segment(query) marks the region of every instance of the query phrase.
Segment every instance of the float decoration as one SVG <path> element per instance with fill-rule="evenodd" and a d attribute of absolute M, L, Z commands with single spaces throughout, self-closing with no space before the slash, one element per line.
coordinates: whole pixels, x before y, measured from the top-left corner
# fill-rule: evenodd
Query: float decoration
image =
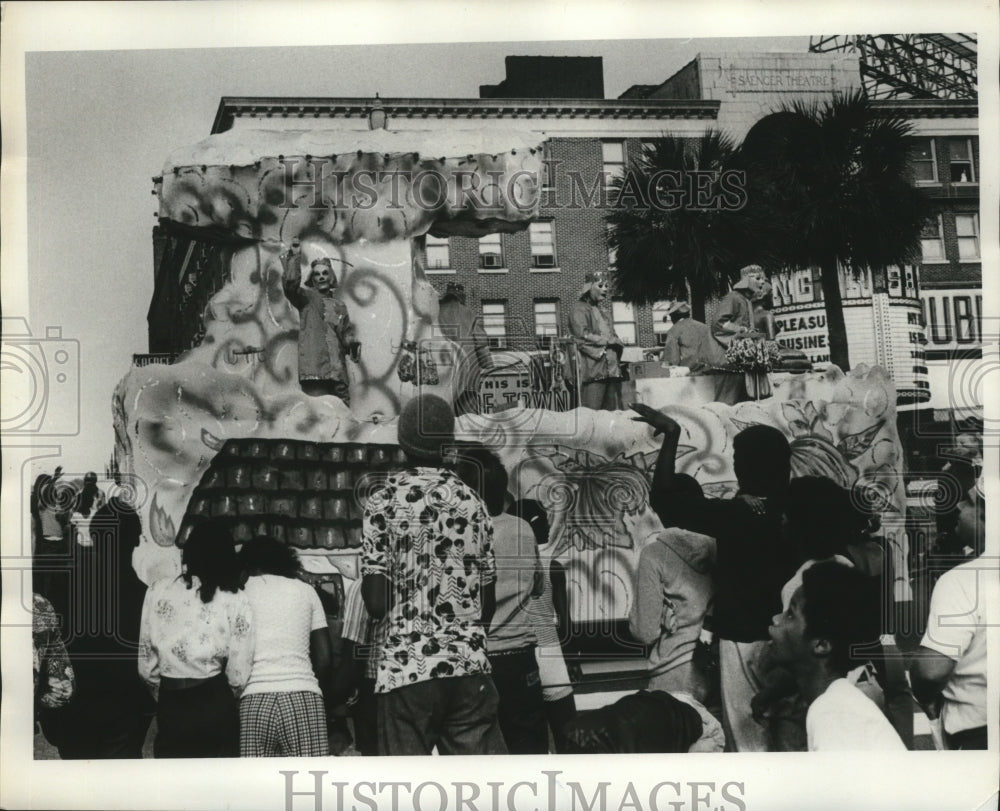
<path fill-rule="evenodd" d="M 353 464 L 329 455 L 351 451 L 366 455 L 361 467 L 397 464 L 395 414 L 424 381 L 400 379 L 398 365 L 403 345 L 430 347 L 443 396 L 451 396 L 447 341 L 436 334 L 437 296 L 410 241 L 424 233 L 469 235 L 524 228 L 536 213 L 540 151 L 525 137 L 478 133 L 403 137 L 392 133 L 237 133 L 223 133 L 171 157 L 158 184 L 164 225 L 207 235 L 224 233 L 236 239 L 222 286 L 207 300 L 202 341 L 173 364 L 134 368 L 120 383 L 113 399 L 117 449 L 124 466 L 151 495 L 139 506 L 146 537 L 136 557 L 136 570 L 146 582 L 178 572 L 178 536 L 205 511 L 231 519 L 240 534 L 277 528 L 312 561 L 330 561 L 346 577 L 357 575 L 358 480 L 345 476 Z M 571 616 L 578 623 L 626 618 L 638 554 L 662 527 L 647 501 L 659 440 L 626 412 L 552 411 L 516 408 L 493 415 L 465 415 L 458 420 L 459 438 L 477 440 L 496 450 L 506 465 L 516 497 L 538 499 L 549 513 L 552 530 L 544 559 L 559 559 L 567 570 Z M 894 418 L 895 388 L 883 370 L 860 367 L 846 376 L 838 371 L 774 378 L 774 397 L 731 407 L 710 401 L 694 383 L 650 406 L 668 409 L 685 430 L 677 468 L 698 478 L 708 495 L 727 496 L 735 492 L 731 440 L 747 424 L 775 425 L 791 438 L 795 475 L 828 475 L 846 486 L 860 480 L 879 490 L 902 517 L 901 456 Z M 348 363 L 352 409 L 334 396 L 307 397 L 299 387 L 297 371 L 298 314 L 282 292 L 282 255 L 297 238 L 306 264 L 319 257 L 335 259 L 339 291 L 364 348 L 360 363 Z M 505 171 L 499 185 L 513 190 L 483 205 L 445 200 L 433 212 L 392 196 L 392 185 L 414 191 L 408 171 L 427 160 L 448 178 L 489 177 L 487 170 Z M 316 207 L 316 156 L 323 156 L 349 186 L 370 171 L 389 173 L 371 208 L 341 206 L 348 198 L 324 185 Z M 326 477 L 317 505 L 297 486 L 311 475 Z M 269 468 L 289 486 L 243 489 Z M 906 572 L 905 543 L 895 545 L 895 572 Z"/>

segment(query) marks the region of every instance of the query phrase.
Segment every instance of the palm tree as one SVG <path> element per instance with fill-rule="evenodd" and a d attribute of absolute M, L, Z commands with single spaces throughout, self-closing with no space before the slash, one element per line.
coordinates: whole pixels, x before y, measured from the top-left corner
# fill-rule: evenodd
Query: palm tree
<path fill-rule="evenodd" d="M 750 226 L 763 263 L 786 268 L 819 266 L 828 327 L 831 361 L 845 370 L 850 366 L 838 268 L 844 267 L 857 275 L 866 269 L 883 274 L 887 266 L 912 261 L 919 255 L 920 232 L 931 211 L 930 199 L 914 186 L 909 158 L 911 125 L 903 117 L 875 109 L 861 90 L 818 105 L 795 104 L 760 120 L 748 133 L 739 151 L 737 164 L 746 171 L 747 208 L 743 213 Z"/>
<path fill-rule="evenodd" d="M 696 140 L 665 136 L 644 147 L 641 156 L 631 162 L 625 174 L 609 183 L 610 212 L 606 217 L 609 247 L 615 251 L 615 291 L 628 302 L 646 304 L 669 298 L 687 298 L 690 285 L 693 317 L 704 320 L 704 300 L 707 293 L 727 291 L 729 276 L 738 266 L 734 250 L 735 218 L 726 208 L 739 206 L 738 195 L 720 185 L 720 173 L 729 168 L 736 148 L 733 141 L 727 136 L 710 130 Z"/>

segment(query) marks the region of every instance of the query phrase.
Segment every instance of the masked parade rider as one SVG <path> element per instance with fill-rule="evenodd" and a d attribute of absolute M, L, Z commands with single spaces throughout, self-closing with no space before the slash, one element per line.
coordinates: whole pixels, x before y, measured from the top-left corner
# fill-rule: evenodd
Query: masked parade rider
<path fill-rule="evenodd" d="M 622 410 L 620 361 L 623 349 L 623 342 L 615 333 L 612 324 L 600 307 L 608 295 L 608 282 L 597 273 L 588 273 L 577 300 L 572 307 L 569 318 L 570 329 L 578 351 L 581 384 L 580 405 L 596 410 Z"/>
<path fill-rule="evenodd" d="M 755 328 L 754 313 L 754 301 L 762 295 L 766 279 L 763 269 L 760 265 L 747 265 L 740 270 L 740 278 L 732 287 L 731 291 L 724 296 L 716 310 L 711 328 L 712 334 L 724 354 L 734 338 L 761 337 Z M 743 375 L 723 373 L 717 376 L 716 401 L 732 405 L 748 399 Z"/>
<path fill-rule="evenodd" d="M 489 341 L 481 321 L 467 304 L 464 285 L 450 281 L 446 286 L 445 294 L 440 298 L 438 320 L 443 334 L 457 344 L 454 365 L 454 405 L 456 416 L 479 411 L 479 390 L 482 373 L 495 367 L 490 352 Z"/>
<path fill-rule="evenodd" d="M 360 359 L 361 344 L 356 340 L 354 328 L 345 305 L 335 294 L 337 282 L 330 257 L 322 257 L 311 261 L 309 277 L 303 283 L 301 273 L 302 257 L 299 245 L 296 241 L 287 253 L 282 255 L 284 292 L 289 301 L 299 310 L 300 318 L 298 349 L 299 379 L 303 392 L 312 396 L 333 395 L 339 397 L 346 405 L 350 405 L 349 383 L 345 360 L 345 354 L 357 363 Z"/>
<path fill-rule="evenodd" d="M 714 339 L 710 328 L 705 324 L 692 318 L 689 304 L 685 301 L 676 301 L 667 311 L 673 325 L 667 335 L 662 352 L 662 360 L 674 366 L 686 367 L 695 375 L 721 366 L 725 363 L 725 354 L 718 342 Z"/>

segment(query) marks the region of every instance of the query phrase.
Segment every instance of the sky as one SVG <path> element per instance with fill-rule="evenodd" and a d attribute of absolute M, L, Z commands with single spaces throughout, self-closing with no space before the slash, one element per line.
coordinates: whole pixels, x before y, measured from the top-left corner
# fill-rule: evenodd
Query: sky
<path fill-rule="evenodd" d="M 806 51 L 809 37 L 607 41 L 517 42 L 411 45 L 31 52 L 26 55 L 29 310 L 31 328 L 36 336 L 52 326 L 62 327 L 62 338 L 80 342 L 80 436 L 63 442 L 63 466 L 67 471 L 102 470 L 113 444 L 109 402 L 115 385 L 129 369 L 132 352 L 147 352 L 146 316 L 153 289 L 152 229 L 157 207 L 151 183 L 170 151 L 208 137 L 221 96 L 305 96 L 478 98 L 478 86 L 504 79 L 504 57 L 510 54 L 603 56 L 606 96 L 613 99 L 634 83 L 660 84 L 701 51 Z"/>

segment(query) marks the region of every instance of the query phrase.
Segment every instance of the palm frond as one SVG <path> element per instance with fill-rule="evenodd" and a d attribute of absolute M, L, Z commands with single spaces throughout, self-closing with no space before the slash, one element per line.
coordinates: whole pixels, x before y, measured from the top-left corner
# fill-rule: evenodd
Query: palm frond
<path fill-rule="evenodd" d="M 608 243 L 616 252 L 614 285 L 617 293 L 627 300 L 636 303 L 648 303 L 677 295 L 688 284 L 699 293 L 725 290 L 734 268 L 738 212 L 721 210 L 705 201 L 717 199 L 722 194 L 721 173 L 731 169 L 735 145 L 728 135 L 708 130 L 696 140 L 665 136 L 649 144 L 629 166 L 624 176 L 614 179 L 610 185 L 610 199 L 617 203 L 607 215 Z M 713 173 L 700 178 L 706 200 L 696 199 L 694 182 L 699 173 Z M 641 190 L 641 201 L 636 202 L 635 190 Z"/>
<path fill-rule="evenodd" d="M 816 105 L 793 104 L 762 120 L 749 131 L 739 155 L 748 172 L 749 220 L 756 224 L 771 253 L 783 264 L 798 266 L 822 264 L 831 257 L 850 267 L 882 267 L 916 255 L 921 226 L 929 210 L 929 200 L 913 184 L 909 161 L 911 124 L 898 115 L 881 113 L 860 91 Z"/>

